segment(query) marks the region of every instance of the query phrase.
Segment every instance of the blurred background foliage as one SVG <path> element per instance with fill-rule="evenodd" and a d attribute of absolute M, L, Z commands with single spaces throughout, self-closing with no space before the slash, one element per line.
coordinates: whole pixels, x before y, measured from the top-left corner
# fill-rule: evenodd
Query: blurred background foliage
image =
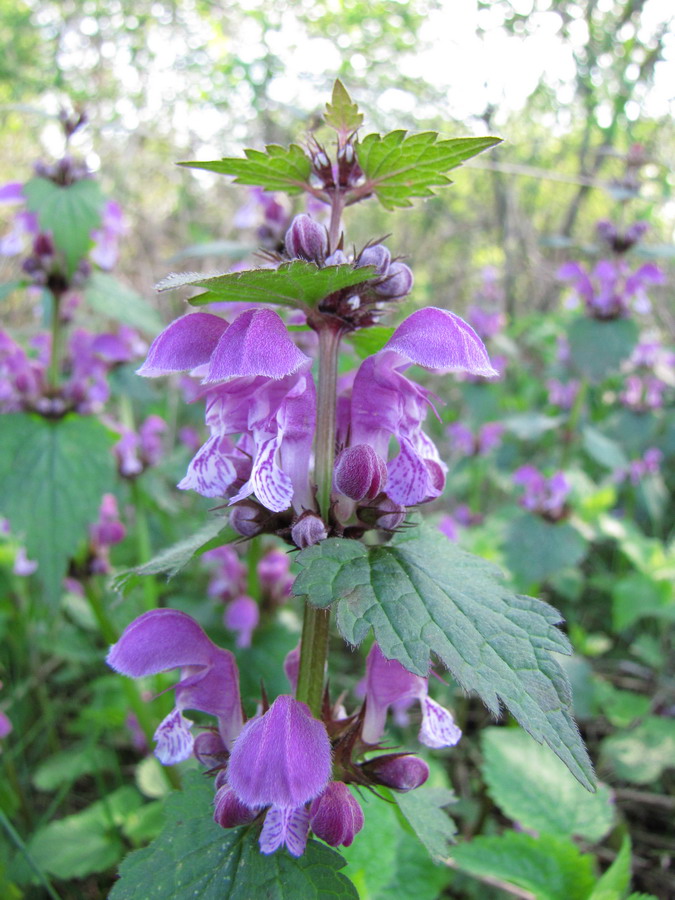
<path fill-rule="evenodd" d="M 306 139 L 335 77 L 340 76 L 366 112 L 367 125 L 381 131 L 396 127 L 437 130 L 444 136 L 491 132 L 506 138 L 501 148 L 459 173 L 456 186 L 409 214 L 386 219 L 396 249 L 414 258 L 420 303 L 432 300 L 462 311 L 475 289 L 481 268 L 490 263 L 503 271 L 508 312 L 550 309 L 559 294 L 552 274 L 571 249 L 591 250 L 596 220 L 615 214 L 617 200 L 625 199 L 625 158 L 632 144 L 643 144 L 646 162 L 634 215 L 652 222 L 651 244 L 670 256 L 675 210 L 669 161 L 674 152 L 672 73 L 675 62 L 671 4 L 665 0 L 506 0 L 448 3 L 426 0 L 364 4 L 342 0 L 217 2 L 145 0 L 0 1 L 0 115 L 3 133 L 0 164 L 9 178 L 26 178 L 27 160 L 63 150 L 56 115 L 63 106 L 85 109 L 91 124 L 74 145 L 102 175 L 104 189 L 124 207 L 131 226 L 124 255 L 127 280 L 148 296 L 176 252 L 189 245 L 234 237 L 233 212 L 246 200 L 245 189 L 231 189 L 223 178 L 172 168 L 179 158 L 213 158 L 240 152 L 241 146 Z M 373 207 L 357 224 L 364 236 L 377 231 L 382 213 Z M 655 304 L 663 326 L 674 324 L 665 304 Z M 201 265 L 221 268 L 232 260 L 206 258 Z"/>

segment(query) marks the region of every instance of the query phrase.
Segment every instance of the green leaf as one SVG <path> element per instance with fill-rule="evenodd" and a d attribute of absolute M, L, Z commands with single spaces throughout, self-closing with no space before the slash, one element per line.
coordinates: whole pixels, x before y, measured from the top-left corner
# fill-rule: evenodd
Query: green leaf
<path fill-rule="evenodd" d="M 338 78 L 334 84 L 332 95 L 332 102 L 327 102 L 324 117 L 326 123 L 342 136 L 347 137 L 361 126 L 363 122 L 363 115 L 359 112 L 357 104 L 352 101 L 350 96 Z"/>
<path fill-rule="evenodd" d="M 391 793 L 401 812 L 434 861 L 439 862 L 446 860 L 449 854 L 449 844 L 454 842 L 456 831 L 454 822 L 443 809 L 456 801 L 453 791 L 443 788 L 424 786 L 405 793 Z"/>
<path fill-rule="evenodd" d="M 23 191 L 28 209 L 37 214 L 40 229 L 45 232 L 51 232 L 56 248 L 62 252 L 66 261 L 68 275 L 72 275 L 81 260 L 86 257 L 92 243 L 91 232 L 100 225 L 104 199 L 98 183 L 92 179 L 84 179 L 67 186 L 61 186 L 48 179 L 36 177 L 24 184 Z"/>
<path fill-rule="evenodd" d="M 499 143 L 501 139 L 493 137 L 461 138 L 439 141 L 437 132 L 427 132 L 406 136 L 406 130 L 396 130 L 384 136 L 376 134 L 367 135 L 356 147 L 357 158 L 366 180 L 352 192 L 358 198 L 374 193 L 386 209 L 412 206 L 411 199 L 417 197 L 428 197 L 434 195 L 432 188 L 452 183 L 445 173 L 459 166 L 462 162 Z"/>
<path fill-rule="evenodd" d="M 612 864 L 597 882 L 588 900 L 621 900 L 627 893 L 630 888 L 631 872 L 631 845 L 630 838 L 627 834 L 623 840 L 621 848 L 616 858 Z"/>
<path fill-rule="evenodd" d="M 389 545 L 367 547 L 356 541 L 331 538 L 301 552 L 296 558 L 302 569 L 292 589 L 297 596 L 305 596 L 315 606 L 326 607 L 337 600 L 337 627 L 349 644 L 359 645 L 372 628 L 385 657 L 396 659 L 410 671 L 426 677 L 432 651 L 445 664 L 464 690 L 477 692 L 495 716 L 502 702 L 537 741 L 547 743 L 582 783 L 591 790 L 594 782 L 592 767 L 571 715 L 571 700 L 568 682 L 552 653 L 571 653 L 568 640 L 555 626 L 561 616 L 544 602 L 514 593 L 500 582 L 497 567 L 458 548 L 433 527 L 421 526 L 402 535 Z"/>
<path fill-rule="evenodd" d="M 196 306 L 216 301 L 239 302 L 258 302 L 280 304 L 302 308 L 313 307 L 332 293 L 364 283 L 373 277 L 374 267 L 366 266 L 355 269 L 349 265 L 329 266 L 320 269 L 315 263 L 298 260 L 283 265 L 276 269 L 257 269 L 211 277 L 189 276 L 190 280 L 182 283 L 207 288 L 208 293 L 191 298 L 189 302 Z M 168 290 L 180 286 L 174 279 L 169 285 L 166 280 L 158 285 L 159 290 Z"/>
<path fill-rule="evenodd" d="M 84 775 L 114 770 L 119 766 L 115 755 L 109 748 L 94 744 L 79 746 L 75 746 L 55 754 L 39 765 L 33 774 L 32 781 L 36 788 L 43 791 L 53 791 L 68 783 L 72 782 Z"/>
<path fill-rule="evenodd" d="M 675 720 L 654 716 L 650 716 L 635 728 L 629 731 L 609 736 L 602 742 L 601 749 L 603 759 L 609 764 L 618 778 L 632 783 L 647 784 L 656 781 L 665 770 L 675 766 Z"/>
<path fill-rule="evenodd" d="M 96 520 L 102 496 L 113 488 L 115 474 L 114 462 L 111 450 L 113 437 L 97 419 L 70 414 L 59 420 L 48 420 L 33 414 L 4 414 L 0 434 L 0 511 L 10 521 L 13 532 L 25 543 L 28 555 L 39 562 L 37 573 L 45 586 L 48 600 L 55 601 L 60 594 L 61 582 L 69 560 L 87 537 L 88 526 Z"/>
<path fill-rule="evenodd" d="M 430 864 L 428 854 L 419 842 L 406 828 L 402 828 L 396 805 L 364 792 L 362 801 L 365 823 L 351 845 L 342 851 L 348 863 L 344 873 L 355 883 L 360 900 L 436 900 L 451 877 L 450 871 L 444 866 Z"/>
<path fill-rule="evenodd" d="M 157 311 L 139 294 L 120 283 L 117 279 L 107 273 L 95 271 L 88 280 L 84 292 L 86 304 L 102 317 L 123 323 L 151 335 L 157 334 L 163 327 L 163 322 Z"/>
<path fill-rule="evenodd" d="M 633 572 L 617 581 L 612 588 L 612 624 L 615 631 L 624 631 L 643 618 L 652 617 L 671 622 L 675 621 L 675 589 L 672 580 L 658 580 L 641 572 Z"/>
<path fill-rule="evenodd" d="M 118 591 L 125 591 L 138 582 L 142 576 L 165 574 L 169 580 L 188 564 L 194 556 L 213 548 L 238 539 L 242 536 L 226 525 L 222 517 L 217 517 L 210 520 L 197 532 L 162 550 L 149 561 L 141 565 L 120 572 L 112 581 L 113 588 Z"/>
<path fill-rule="evenodd" d="M 125 851 L 120 831 L 128 817 L 142 805 L 142 799 L 134 788 L 125 786 L 108 795 L 104 800 L 97 801 L 82 811 L 51 823 L 36 832 L 28 845 L 29 852 L 40 867 L 60 879 L 82 878 L 92 873 L 105 871 L 121 859 Z"/>
<path fill-rule="evenodd" d="M 384 346 L 394 333 L 395 329 L 393 326 L 374 326 L 349 333 L 346 338 L 353 346 L 360 358 L 364 359 L 378 352 Z"/>
<path fill-rule="evenodd" d="M 587 854 L 582 855 L 572 842 L 545 834 L 538 839 L 524 833 L 508 832 L 499 837 L 477 837 L 469 843 L 456 846 L 452 851 L 453 864 L 462 871 L 475 876 L 487 876 L 504 881 L 532 892 L 537 900 L 587 900 L 595 881 L 593 873 L 593 858 Z"/>
<path fill-rule="evenodd" d="M 288 194 L 297 194 L 310 188 L 311 160 L 298 145 L 292 144 L 287 148 L 274 144 L 266 145 L 265 151 L 245 149 L 245 158 L 224 158 L 220 160 L 203 162 L 195 161 L 182 162 L 178 165 L 206 170 L 235 177 L 235 183 L 262 187 L 268 191 L 283 191 Z"/>
<path fill-rule="evenodd" d="M 532 441 L 538 440 L 546 433 L 558 429 L 565 420 L 565 416 L 551 416 L 537 412 L 528 412 L 507 416 L 502 420 L 505 428 L 521 440 Z"/>
<path fill-rule="evenodd" d="M 491 797 L 505 815 L 526 829 L 563 837 L 579 836 L 593 842 L 601 840 L 613 827 L 615 811 L 610 790 L 601 784 L 595 794 L 589 793 L 575 780 L 565 766 L 545 748 L 536 743 L 521 730 L 512 728 L 489 728 L 482 731 L 483 773 Z"/>
<path fill-rule="evenodd" d="M 601 381 L 608 375 L 618 370 L 621 363 L 629 357 L 638 339 L 638 327 L 633 319 L 617 319 L 609 321 L 601 321 L 589 318 L 578 318 L 572 322 L 568 330 L 571 363 L 579 372 L 595 382 Z"/>
<path fill-rule="evenodd" d="M 359 900 L 350 881 L 339 871 L 345 864 L 340 855 L 317 841 L 310 840 L 304 855 L 296 859 L 283 850 L 267 856 L 260 853 L 258 843 L 260 826 L 221 829 L 212 819 L 213 785 L 200 774 L 190 773 L 183 791 L 177 792 L 166 800 L 166 828 L 149 847 L 131 854 L 120 866 L 120 878 L 110 894 L 110 900 L 183 900 L 187 897 L 197 897 L 201 900 L 250 900 L 255 897 L 270 900 Z"/>
<path fill-rule="evenodd" d="M 619 444 L 592 426 L 586 425 L 582 431 L 582 441 L 584 449 L 589 456 L 607 469 L 614 470 L 628 467 L 627 457 Z"/>
<path fill-rule="evenodd" d="M 549 522 L 538 516 L 526 512 L 512 520 L 507 527 L 505 538 L 505 559 L 509 570 L 522 579 L 526 584 L 541 581 L 562 569 L 577 565 L 586 553 L 586 541 L 578 531 L 568 522 Z"/>

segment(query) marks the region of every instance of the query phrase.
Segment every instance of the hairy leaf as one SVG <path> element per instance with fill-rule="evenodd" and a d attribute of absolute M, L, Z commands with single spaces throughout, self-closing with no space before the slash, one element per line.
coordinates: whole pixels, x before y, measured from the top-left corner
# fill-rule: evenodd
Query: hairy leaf
<path fill-rule="evenodd" d="M 55 246 L 62 252 L 66 261 L 68 274 L 72 275 L 80 261 L 85 258 L 92 243 L 91 232 L 100 225 L 104 200 L 99 184 L 91 179 L 84 179 L 67 186 L 61 186 L 48 179 L 36 177 L 26 183 L 23 190 L 28 210 L 37 213 L 40 231 L 51 232 Z"/>
<path fill-rule="evenodd" d="M 298 145 L 292 144 L 287 148 L 274 144 L 266 145 L 265 151 L 245 149 L 245 158 L 224 158 L 220 160 L 202 162 L 196 161 L 182 162 L 178 165 L 206 170 L 235 177 L 235 183 L 262 187 L 269 191 L 283 191 L 288 194 L 296 194 L 308 189 L 311 170 L 311 160 Z"/>
<path fill-rule="evenodd" d="M 356 147 L 358 161 L 364 173 L 365 181 L 354 190 L 355 200 L 374 192 L 384 208 L 410 207 L 412 198 L 433 196 L 433 188 L 449 184 L 450 180 L 445 173 L 457 167 L 470 158 L 500 142 L 498 137 L 461 138 L 439 141 L 437 132 L 427 132 L 406 136 L 406 131 L 398 130 L 382 136 L 375 134 L 368 135 Z"/>
<path fill-rule="evenodd" d="M 367 547 L 356 541 L 333 538 L 302 551 L 296 559 L 303 568 L 294 585 L 294 594 L 303 595 L 315 606 L 326 607 L 337 600 L 337 626 L 349 644 L 360 644 L 372 628 L 385 657 L 397 660 L 410 671 L 423 676 L 428 675 L 431 653 L 435 653 L 465 690 L 477 692 L 495 716 L 502 702 L 536 741 L 547 743 L 585 787 L 593 789 L 594 777 L 591 764 L 572 718 L 569 682 L 552 654 L 571 652 L 568 640 L 555 626 L 561 619 L 557 611 L 542 601 L 516 594 L 500 582 L 498 568 L 460 549 L 432 527 L 421 526 L 383 546 Z"/>
<path fill-rule="evenodd" d="M 49 420 L 36 415 L 15 413 L 3 415 L 0 436 L 0 513 L 9 520 L 12 530 L 25 545 L 29 557 L 38 561 L 37 575 L 44 584 L 47 599 L 54 602 L 60 594 L 61 583 L 69 560 L 87 538 L 87 529 L 96 519 L 103 494 L 111 490 L 114 483 L 114 465 L 111 450 L 113 438 L 104 426 L 94 418 L 69 415 L 59 420 Z"/>
<path fill-rule="evenodd" d="M 256 269 L 210 277 L 197 277 L 184 283 L 207 289 L 208 293 L 189 299 L 191 304 L 197 306 L 216 301 L 273 303 L 309 309 L 334 292 L 362 284 L 373 277 L 375 267 L 369 266 L 353 268 L 349 265 L 329 266 L 321 268 L 314 263 L 298 260 L 283 265 L 276 269 Z M 164 290 L 179 286 L 175 282 L 168 286 L 163 281 L 158 288 Z"/>
<path fill-rule="evenodd" d="M 405 793 L 391 792 L 401 812 L 435 862 L 441 862 L 449 856 L 449 844 L 454 842 L 456 831 L 455 824 L 443 808 L 457 801 L 453 792 L 445 788 L 424 786 Z"/>
<path fill-rule="evenodd" d="M 538 900 L 586 900 L 594 886 L 593 859 L 589 854 L 582 855 L 571 841 L 547 835 L 536 838 L 524 833 L 507 832 L 499 837 L 477 837 L 469 843 L 456 846 L 451 853 L 455 867 L 466 873 L 478 876 L 489 876 L 531 891 Z"/>
<path fill-rule="evenodd" d="M 352 101 L 350 96 L 338 78 L 334 85 L 332 95 L 332 102 L 326 102 L 326 112 L 324 116 L 325 122 L 341 135 L 347 136 L 358 129 L 363 124 L 363 115 L 359 112 L 357 104 Z"/>
<path fill-rule="evenodd" d="M 489 728 L 482 731 L 483 774 L 492 798 L 505 815 L 526 829 L 566 837 L 579 836 L 593 842 L 601 840 L 613 827 L 615 811 L 610 790 L 602 784 L 594 795 L 584 790 L 560 761 L 521 730 L 512 728 Z"/>
<path fill-rule="evenodd" d="M 211 519 L 197 532 L 162 550 L 146 563 L 120 572 L 112 581 L 115 590 L 123 591 L 137 582 L 141 576 L 166 574 L 167 580 L 173 577 L 190 562 L 193 557 L 215 547 L 237 540 L 241 536 L 232 529 L 228 528 L 223 517 Z"/>
<path fill-rule="evenodd" d="M 250 900 L 255 897 L 275 900 L 358 900 L 356 891 L 350 881 L 339 871 L 345 864 L 341 856 L 321 843 L 310 839 L 304 855 L 295 859 L 283 849 L 269 856 L 261 854 L 258 846 L 259 826 L 223 829 L 212 820 L 213 786 L 200 774 L 192 773 L 183 791 L 177 792 L 166 801 L 166 828 L 149 847 L 131 854 L 120 866 L 120 878 L 110 894 L 110 900 L 183 900 L 187 897 L 197 897 L 201 900 Z"/>

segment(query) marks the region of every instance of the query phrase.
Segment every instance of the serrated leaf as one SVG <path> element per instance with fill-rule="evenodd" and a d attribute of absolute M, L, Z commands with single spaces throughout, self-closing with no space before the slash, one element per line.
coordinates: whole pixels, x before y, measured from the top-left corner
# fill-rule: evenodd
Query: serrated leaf
<path fill-rule="evenodd" d="M 334 84 L 332 95 L 332 102 L 327 102 L 324 117 L 326 123 L 341 135 L 346 137 L 358 129 L 363 123 L 363 115 L 359 112 L 357 104 L 352 101 L 350 96 L 339 79 Z"/>
<path fill-rule="evenodd" d="M 71 414 L 59 420 L 48 420 L 38 416 L 17 413 L 3 415 L 0 436 L 0 511 L 10 522 L 12 530 L 25 544 L 29 558 L 39 561 L 37 575 L 44 584 L 48 600 L 54 602 L 60 594 L 61 582 L 69 560 L 87 536 L 88 526 L 96 520 L 102 496 L 113 488 L 115 473 L 111 447 L 114 439 L 104 426 L 94 418 Z"/>
<path fill-rule="evenodd" d="M 499 837 L 477 837 L 469 843 L 454 847 L 451 854 L 455 867 L 471 875 L 496 878 L 532 892 L 537 900 L 587 900 L 595 881 L 593 873 L 593 858 L 587 854 L 582 855 L 575 845 L 567 840 L 547 835 L 536 838 L 524 833 L 507 832 Z"/>
<path fill-rule="evenodd" d="M 28 209 L 37 214 L 40 229 L 44 232 L 51 232 L 55 246 L 62 252 L 66 261 L 68 274 L 72 275 L 81 260 L 85 258 L 92 243 L 91 232 L 100 225 L 104 200 L 99 184 L 92 179 L 84 179 L 67 186 L 61 186 L 48 179 L 37 177 L 29 180 L 24 186 L 23 191 Z"/>
<path fill-rule="evenodd" d="M 214 301 L 281 304 L 301 308 L 311 308 L 334 292 L 362 284 L 372 278 L 375 270 L 373 266 L 353 268 L 349 265 L 329 266 L 321 268 L 314 263 L 298 260 L 283 265 L 276 269 L 256 269 L 191 280 L 183 283 L 206 288 L 208 295 L 199 295 L 190 299 L 190 305 L 200 306 Z M 168 288 L 163 281 L 161 290 L 171 289 L 179 285 L 174 282 Z"/>
<path fill-rule="evenodd" d="M 84 292 L 85 301 L 89 307 L 106 319 L 111 319 L 130 326 L 150 335 L 156 335 L 163 327 L 162 320 L 158 313 L 141 295 L 125 286 L 112 276 L 103 272 L 94 272 L 88 280 Z"/>
<path fill-rule="evenodd" d="M 275 900 L 359 900 L 356 891 L 350 881 L 339 871 L 345 864 L 340 855 L 317 841 L 310 840 L 304 855 L 296 859 L 283 850 L 267 856 L 260 853 L 258 842 L 260 826 L 222 829 L 212 819 L 213 787 L 201 774 L 193 773 L 186 780 L 185 789 L 169 797 L 166 803 L 166 827 L 150 847 L 131 854 L 120 866 L 120 878 L 110 894 L 110 900 L 182 900 L 189 896 L 205 900 L 250 900 L 255 897 Z"/>
<path fill-rule="evenodd" d="M 612 864 L 597 882 L 588 900 L 620 900 L 625 897 L 630 887 L 631 871 L 631 845 L 630 838 L 627 834 L 623 840 L 619 853 Z"/>
<path fill-rule="evenodd" d="M 364 792 L 361 801 L 365 821 L 364 826 L 349 847 L 343 849 L 342 853 L 347 861 L 346 875 L 353 881 L 361 900 L 436 900 L 451 877 L 450 871 L 444 866 L 430 864 L 429 857 L 423 846 L 407 828 L 401 827 L 400 815 L 394 802 L 387 802 L 376 796 Z M 392 796 L 385 790 L 386 797 Z"/>
<path fill-rule="evenodd" d="M 609 789 L 601 784 L 595 794 L 590 794 L 576 781 L 562 763 L 545 748 L 536 743 L 520 729 L 508 728 L 489 728 L 482 731 L 483 773 L 491 797 L 505 815 L 526 829 L 564 837 L 578 836 L 593 842 L 601 840 L 613 827 L 615 811 Z"/>
<path fill-rule="evenodd" d="M 112 588 L 118 591 L 126 590 L 138 581 L 140 577 L 151 575 L 165 574 L 169 580 L 188 564 L 193 557 L 213 548 L 239 539 L 241 535 L 228 527 L 222 518 L 211 519 L 197 532 L 162 550 L 146 563 L 120 572 L 112 581 Z"/>
<path fill-rule="evenodd" d="M 571 715 L 571 698 L 568 680 L 552 654 L 570 654 L 569 641 L 555 626 L 561 619 L 556 610 L 540 600 L 515 594 L 499 580 L 499 570 L 491 564 L 462 550 L 430 526 L 420 526 L 385 546 L 367 547 L 356 541 L 331 538 L 301 552 L 296 561 L 303 567 L 292 589 L 297 596 L 305 596 L 314 606 L 325 607 L 336 601 L 338 629 L 347 642 L 357 646 L 371 630 L 386 657 L 397 660 L 410 671 L 423 676 L 428 675 L 431 653 L 436 653 L 464 690 L 477 692 L 495 716 L 503 703 L 535 740 L 547 743 L 585 787 L 593 790 L 594 778 L 591 764 Z"/>
<path fill-rule="evenodd" d="M 433 188 L 451 183 L 445 173 L 459 166 L 466 160 L 499 143 L 501 139 L 493 137 L 461 138 L 439 141 L 437 132 L 425 132 L 408 136 L 402 129 L 384 135 L 369 134 L 356 147 L 357 158 L 366 180 L 354 190 L 355 197 L 359 198 L 374 193 L 386 209 L 412 206 L 411 199 L 417 197 L 428 197 L 433 195 Z"/>
<path fill-rule="evenodd" d="M 182 166 L 207 170 L 226 175 L 234 176 L 235 183 L 262 187 L 269 191 L 283 191 L 288 194 L 297 194 L 309 188 L 309 180 L 311 172 L 311 160 L 298 145 L 292 144 L 287 148 L 274 144 L 265 146 L 265 151 L 245 149 L 245 158 L 224 158 L 220 160 L 202 162 L 196 161 L 180 162 Z"/>
<path fill-rule="evenodd" d="M 447 859 L 449 852 L 449 844 L 454 842 L 456 831 L 455 823 L 443 809 L 456 801 L 455 795 L 449 789 L 424 786 L 405 793 L 395 793 L 394 798 L 401 812 L 434 861 L 438 863 Z"/>

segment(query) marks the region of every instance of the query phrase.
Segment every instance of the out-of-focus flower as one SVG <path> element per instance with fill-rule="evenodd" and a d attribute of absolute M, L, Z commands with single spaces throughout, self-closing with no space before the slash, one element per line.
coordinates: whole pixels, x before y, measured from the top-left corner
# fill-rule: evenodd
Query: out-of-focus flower
<path fill-rule="evenodd" d="M 571 487 L 564 473 L 560 471 L 555 473 L 550 477 L 545 476 L 533 466 L 525 465 L 516 470 L 513 476 L 513 483 L 524 487 L 524 492 L 519 501 L 524 508 L 553 521 L 560 519 L 565 513 L 565 506 Z"/>
<path fill-rule="evenodd" d="M 590 274 L 586 270 L 580 263 L 573 261 L 564 264 L 558 271 L 557 275 L 560 280 L 571 282 L 575 294 L 582 299 L 590 316 L 602 320 L 606 320 L 627 316 L 632 306 L 635 311 L 643 313 L 648 312 L 651 307 L 646 292 L 648 286 L 663 284 L 666 278 L 660 268 L 654 263 L 645 263 L 633 272 L 622 259 L 599 261 Z"/>

